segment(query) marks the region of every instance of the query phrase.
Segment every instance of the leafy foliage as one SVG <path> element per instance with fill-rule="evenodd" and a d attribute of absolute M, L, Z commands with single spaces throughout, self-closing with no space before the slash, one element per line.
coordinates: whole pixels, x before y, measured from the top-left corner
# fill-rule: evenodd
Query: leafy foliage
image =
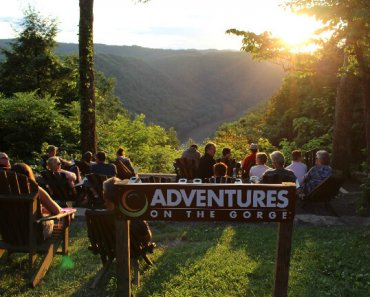
<path fill-rule="evenodd" d="M 40 94 L 49 94 L 53 96 L 62 94 L 61 87 L 66 79 L 70 78 L 71 72 L 69 68 L 64 66 L 57 56 L 52 51 L 56 44 L 55 39 L 57 32 L 56 20 L 52 19 L 42 18 L 34 9 L 29 8 L 25 12 L 24 18 L 20 25 L 20 30 L 18 33 L 18 38 L 10 44 L 10 48 L 5 48 L 1 50 L 6 59 L 0 66 L 0 91 L 9 97 L 16 92 L 28 92 L 36 90 Z"/>
<path fill-rule="evenodd" d="M 34 93 L 16 93 L 13 97 L 9 98 L 4 97 L 0 97 L 0 128 L 1 150 L 8 151 L 10 155 L 28 159 L 31 157 L 31 152 L 40 150 L 43 142 L 46 142 L 59 144 L 65 140 L 62 131 L 67 131 L 67 134 L 73 134 L 67 120 L 57 111 L 55 100 L 48 96 L 40 98 Z"/>

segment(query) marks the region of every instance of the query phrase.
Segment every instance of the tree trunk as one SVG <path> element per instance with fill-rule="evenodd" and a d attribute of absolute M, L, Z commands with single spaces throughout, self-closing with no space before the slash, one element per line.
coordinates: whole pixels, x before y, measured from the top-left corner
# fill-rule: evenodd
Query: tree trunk
<path fill-rule="evenodd" d="M 348 175 L 351 157 L 351 140 L 352 118 L 352 103 L 353 93 L 355 92 L 356 80 L 353 74 L 349 73 L 345 73 L 340 79 L 337 89 L 337 93 L 335 107 L 334 132 L 333 137 L 333 145 L 332 164 L 333 168 L 343 171 L 344 174 Z M 344 59 L 343 66 L 345 69 L 348 65 L 348 54 L 344 53 Z"/>
<path fill-rule="evenodd" d="M 366 142 L 366 158 L 368 171 L 370 172 L 370 82 L 367 80 L 363 79 L 362 82 L 362 95 L 363 99 L 364 117 L 365 132 Z"/>
<path fill-rule="evenodd" d="M 359 67 L 362 92 L 362 98 L 364 114 L 365 140 L 366 138 L 366 154 L 367 168 L 370 173 L 370 66 L 366 63 L 363 52 L 362 47 L 358 45 L 355 45 L 355 51 L 356 57 Z"/>
<path fill-rule="evenodd" d="M 82 152 L 90 151 L 95 154 L 96 150 L 96 127 L 95 104 L 94 68 L 94 57 L 93 34 L 93 0 L 79 0 L 80 8 L 79 37 L 79 73 L 80 77 L 79 94 L 81 109 L 81 146 Z"/>

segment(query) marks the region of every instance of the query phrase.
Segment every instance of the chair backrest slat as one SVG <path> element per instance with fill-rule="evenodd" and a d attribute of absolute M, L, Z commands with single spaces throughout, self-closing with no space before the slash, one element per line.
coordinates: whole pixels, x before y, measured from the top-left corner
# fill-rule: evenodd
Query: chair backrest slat
<path fill-rule="evenodd" d="M 0 194 L 9 194 L 11 193 L 9 184 L 7 178 L 7 172 L 5 171 L 0 171 Z"/>
<path fill-rule="evenodd" d="M 8 171 L 7 173 L 6 171 L 7 178 L 9 185 L 11 193 L 17 195 L 21 194 L 21 192 L 18 183 L 18 177 L 16 173 L 12 171 Z"/>
<path fill-rule="evenodd" d="M 18 184 L 19 188 L 21 194 L 27 194 L 31 193 L 31 187 L 29 181 L 28 183 L 28 178 L 24 175 L 18 174 L 20 175 L 17 175 L 18 180 Z"/>

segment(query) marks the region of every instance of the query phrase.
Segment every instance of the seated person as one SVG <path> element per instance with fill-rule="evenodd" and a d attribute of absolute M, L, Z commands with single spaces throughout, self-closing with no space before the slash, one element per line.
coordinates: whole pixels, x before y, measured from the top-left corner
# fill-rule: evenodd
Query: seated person
<path fill-rule="evenodd" d="M 291 165 L 287 166 L 286 169 L 288 169 L 294 172 L 294 173 L 297 178 L 299 185 L 302 185 L 304 177 L 307 171 L 307 167 L 306 164 L 302 163 L 301 160 L 302 160 L 301 151 L 299 150 L 294 150 L 292 153 L 292 161 Z"/>
<path fill-rule="evenodd" d="M 243 172 L 242 176 L 244 179 L 249 178 L 249 176 L 250 168 L 256 164 L 256 155 L 258 151 L 258 145 L 253 143 L 251 143 L 249 150 L 250 150 L 250 154 L 248 154 L 245 158 L 242 163 L 242 168 Z"/>
<path fill-rule="evenodd" d="M 2 152 L 0 152 L 0 171 L 5 171 L 10 170 L 11 167 L 8 155 L 6 153 Z"/>
<path fill-rule="evenodd" d="M 81 161 L 77 161 L 76 164 L 78 167 L 81 173 L 84 175 L 91 173 L 91 165 L 96 163 L 92 161 L 92 158 L 93 154 L 89 151 L 88 151 L 84 153 L 84 154 Z"/>
<path fill-rule="evenodd" d="M 195 166 L 197 169 L 199 165 L 199 161 L 201 157 L 200 151 L 199 153 L 198 149 L 198 145 L 194 144 L 193 143 L 190 147 L 183 152 L 181 158 L 191 159 L 195 160 Z"/>
<path fill-rule="evenodd" d="M 49 145 L 46 151 L 46 154 L 42 155 L 40 162 L 44 169 L 47 169 L 47 163 L 48 159 L 52 157 L 56 157 L 57 149 L 57 147 L 53 145 Z M 63 159 L 59 157 L 59 159 L 61 163 L 62 168 L 67 169 L 71 166 L 71 162 L 64 160 Z"/>
<path fill-rule="evenodd" d="M 302 185 L 302 192 L 304 195 L 308 195 L 314 188 L 320 184 L 323 180 L 332 175 L 332 169 L 329 164 L 330 164 L 330 157 L 328 152 L 324 150 L 321 150 L 316 153 L 316 165 L 309 170 L 305 176 Z"/>
<path fill-rule="evenodd" d="M 117 169 L 115 165 L 114 164 L 106 163 L 105 164 L 106 156 L 105 152 L 101 151 L 98 151 L 96 155 L 96 164 L 92 164 L 91 167 L 91 173 L 94 173 L 100 175 L 111 176 L 109 177 L 116 176 L 117 174 Z"/>
<path fill-rule="evenodd" d="M 257 176 L 261 181 L 263 175 L 266 170 L 270 169 L 271 168 L 265 165 L 267 161 L 267 157 L 266 153 L 257 153 L 256 158 L 256 163 L 257 165 L 251 167 L 249 174 L 249 177 L 253 176 Z"/>
<path fill-rule="evenodd" d="M 203 156 L 201 157 L 199 161 L 199 165 L 197 175 L 198 178 L 202 178 L 203 179 L 212 177 L 213 173 L 213 165 L 216 163 L 214 157 L 216 150 L 216 146 L 215 144 L 210 142 L 206 144 L 205 148 L 205 152 Z"/>
<path fill-rule="evenodd" d="M 270 159 L 271 157 L 273 168 L 275 169 L 269 169 L 263 174 L 262 179 L 262 183 L 269 183 L 276 184 L 284 182 L 290 182 L 295 183 L 296 181 L 296 177 L 292 171 L 284 168 L 285 160 L 285 158 L 283 154 L 279 151 L 274 151 L 274 152 L 270 154 Z"/>
<path fill-rule="evenodd" d="M 226 164 L 222 162 L 221 162 L 214 164 L 213 169 L 213 176 L 216 177 L 227 177 L 227 170 L 228 168 Z"/>
<path fill-rule="evenodd" d="M 152 233 L 148 224 L 147 221 L 132 220 L 130 224 L 130 228 L 131 230 L 130 235 L 130 239 L 132 243 L 136 243 L 138 246 L 147 247 L 149 246 L 152 239 Z M 107 180 L 103 183 L 103 193 L 104 205 L 107 209 L 111 210 L 115 210 L 115 199 L 114 184 L 117 182 L 122 181 L 116 177 L 112 177 Z"/>
<path fill-rule="evenodd" d="M 62 169 L 61 168 L 61 162 L 59 158 L 60 157 L 50 157 L 47 161 L 47 163 L 48 169 L 54 173 L 58 173 L 64 175 L 66 178 L 71 189 L 74 189 L 74 186 L 77 178 L 75 173 Z"/>
<path fill-rule="evenodd" d="M 60 213 L 62 209 L 59 206 L 42 187 L 38 186 L 38 192 L 41 205 L 41 210 L 43 215 L 51 214 L 55 215 Z M 22 174 L 28 177 L 29 181 L 37 184 L 35 177 L 31 168 L 27 164 L 23 163 L 17 163 L 12 166 L 12 171 L 13 171 L 19 174 Z M 50 237 L 53 231 L 54 224 L 52 220 L 43 222 L 43 234 L 45 240 Z"/>
<path fill-rule="evenodd" d="M 131 172 L 132 176 L 135 176 L 135 171 L 133 167 L 129 158 L 125 157 L 125 153 L 122 147 L 117 150 L 116 157 L 117 155 L 116 160 L 117 160 L 121 161 L 128 169 Z"/>
<path fill-rule="evenodd" d="M 86 163 L 87 165 L 91 165 L 96 163 L 92 161 L 93 154 L 91 153 L 93 152 L 87 151 L 86 151 L 83 156 L 82 159 L 82 161 Z"/>
<path fill-rule="evenodd" d="M 232 159 L 231 156 L 231 149 L 229 148 L 223 148 L 222 153 L 222 158 L 218 159 L 217 162 L 221 162 L 225 164 L 227 167 L 227 175 L 229 176 L 233 176 L 233 171 L 235 167 L 236 169 L 236 163 L 235 159 Z"/>

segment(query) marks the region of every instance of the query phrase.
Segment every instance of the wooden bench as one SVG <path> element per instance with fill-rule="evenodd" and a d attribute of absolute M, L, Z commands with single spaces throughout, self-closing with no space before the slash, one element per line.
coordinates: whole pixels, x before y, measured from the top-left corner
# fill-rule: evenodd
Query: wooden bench
<path fill-rule="evenodd" d="M 103 266 L 99 271 L 90 287 L 95 288 L 106 274 L 113 261 L 116 256 L 116 233 L 114 212 L 107 210 L 86 210 L 85 214 L 89 238 L 91 246 L 89 248 L 94 254 L 98 254 L 100 255 Z M 134 265 L 134 283 L 139 286 L 140 284 L 139 259 L 143 258 L 148 265 L 154 265 L 147 254 L 148 250 L 144 247 L 143 248 L 131 233 L 131 259 Z"/>
<path fill-rule="evenodd" d="M 180 158 L 176 158 L 174 162 L 174 166 L 175 172 L 177 176 L 177 180 L 181 178 L 192 179 L 196 178 L 197 171 L 196 162 L 194 159 Z"/>
<path fill-rule="evenodd" d="M 336 173 L 322 181 L 319 185 L 314 188 L 308 195 L 303 198 L 302 204 L 302 208 L 304 208 L 308 205 L 314 203 L 324 203 L 325 207 L 328 211 L 332 213 L 336 216 L 339 216 L 329 202 L 338 195 L 339 190 L 343 184 L 344 180 L 343 175 Z"/>
<path fill-rule="evenodd" d="M 0 171 L 0 232 L 1 236 L 0 245 L 0 258 L 5 255 L 6 250 L 8 255 L 15 253 L 28 253 L 29 257 L 28 263 L 31 274 L 30 282 L 32 287 L 38 285 L 50 266 L 53 258 L 57 251 L 63 254 L 68 254 L 68 228 L 73 211 L 56 215 L 52 215 L 42 218 L 40 201 L 38 195 L 38 188 L 37 184 L 29 180 L 26 176 L 12 172 Z M 42 222 L 52 220 L 60 220 L 60 224 L 54 226 L 53 235 L 44 241 L 43 237 Z M 43 255 L 41 262 L 36 268 L 36 262 L 37 254 Z M 61 245 L 61 251 L 57 250 Z"/>

